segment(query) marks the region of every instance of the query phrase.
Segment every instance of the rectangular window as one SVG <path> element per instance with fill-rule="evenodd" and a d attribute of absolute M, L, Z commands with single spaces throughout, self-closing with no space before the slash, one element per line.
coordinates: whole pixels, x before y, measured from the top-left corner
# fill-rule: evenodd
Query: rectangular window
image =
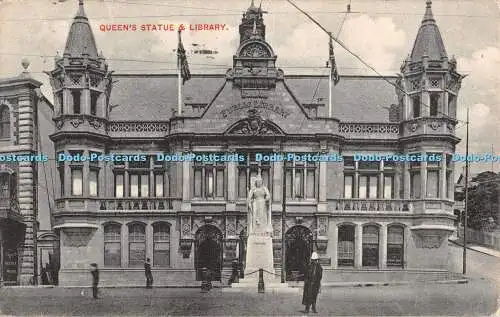
<path fill-rule="evenodd" d="M 139 179 L 140 175 L 130 175 L 130 180 L 129 184 L 130 190 L 130 197 L 139 197 Z"/>
<path fill-rule="evenodd" d="M 345 175 L 344 178 L 344 198 L 350 199 L 353 198 L 353 191 L 354 187 L 353 186 L 353 182 L 354 176 L 352 175 Z"/>
<path fill-rule="evenodd" d="M 9 179 L 9 175 L 7 174 L 0 174 L 0 198 L 6 199 L 10 199 Z"/>
<path fill-rule="evenodd" d="M 378 180 L 377 176 L 368 176 L 362 175 L 360 176 L 359 177 L 359 198 L 363 198 L 364 199 L 368 198 L 371 199 L 377 199 Z"/>
<path fill-rule="evenodd" d="M 411 198 L 416 199 L 417 199 L 421 198 L 421 194 L 420 196 L 421 190 L 421 183 L 420 172 L 418 171 L 411 171 L 410 173 L 411 181 L 410 185 L 411 187 Z"/>
<path fill-rule="evenodd" d="M 149 174 L 132 174 L 131 172 L 130 177 L 130 197 L 149 197 Z"/>
<path fill-rule="evenodd" d="M 454 117 L 455 113 L 454 114 L 455 104 L 456 96 L 451 94 L 448 94 L 448 103 L 447 108 L 448 106 L 447 112 L 448 116 Z"/>
<path fill-rule="evenodd" d="M 194 197 L 202 197 L 202 181 L 203 169 L 201 168 L 195 168 L 194 175 Z"/>
<path fill-rule="evenodd" d="M 60 184 L 60 197 L 64 197 L 65 193 L 65 189 L 64 191 L 65 185 L 65 175 L 64 164 L 62 167 L 58 167 L 59 176 Z"/>
<path fill-rule="evenodd" d="M 58 104 L 59 114 L 63 114 L 64 110 L 63 109 L 63 93 L 62 91 L 58 93 L 57 94 L 57 100 Z"/>
<path fill-rule="evenodd" d="M 94 196 L 98 196 L 98 184 L 99 170 L 97 169 L 91 169 L 89 173 L 89 196 L 96 197 Z"/>
<path fill-rule="evenodd" d="M 112 266 L 117 267 L 121 266 L 121 226 L 114 224 L 109 224 L 104 229 L 104 266 Z"/>
<path fill-rule="evenodd" d="M 164 175 L 162 174 L 157 173 L 156 175 L 155 173 L 155 196 L 158 197 L 163 197 L 164 195 Z"/>
<path fill-rule="evenodd" d="M 249 153 L 239 152 L 246 156 L 246 160 L 238 162 L 238 198 L 242 199 L 246 198 L 249 190 L 255 186 L 254 183 L 256 177 L 260 174 L 263 182 L 263 186 L 266 186 L 271 193 L 272 189 L 270 186 L 271 182 L 271 167 L 270 162 L 262 161 L 257 161 L 254 151 Z M 264 152 L 261 154 L 266 155 L 271 154 Z"/>
<path fill-rule="evenodd" d="M 115 176 L 115 197 L 120 198 L 124 197 L 124 174 L 122 173 L 116 173 Z"/>
<path fill-rule="evenodd" d="M 394 197 L 394 178 L 392 175 L 390 176 L 385 175 L 384 178 L 384 199 L 393 199 Z"/>
<path fill-rule="evenodd" d="M 430 116 L 437 116 L 439 112 L 439 103 L 440 95 L 436 93 L 432 93 L 430 96 Z"/>
<path fill-rule="evenodd" d="M 72 189 L 72 195 L 75 196 L 82 196 L 83 194 L 83 169 L 74 167 L 71 169 Z"/>
<path fill-rule="evenodd" d="M 316 162 L 304 161 L 286 161 L 286 185 L 287 197 L 298 199 L 316 199 L 316 178 L 317 166 Z"/>
<path fill-rule="evenodd" d="M 403 267 L 404 245 L 404 228 L 399 226 L 390 226 L 387 230 L 387 267 Z"/>
<path fill-rule="evenodd" d="M 76 114 L 80 114 L 81 112 L 81 92 L 78 90 L 72 90 L 71 93 L 73 101 L 73 113 Z"/>
<path fill-rule="evenodd" d="M 417 118 L 421 116 L 420 111 L 421 107 L 420 96 L 415 96 L 413 97 L 412 98 L 412 116 L 413 118 Z"/>
<path fill-rule="evenodd" d="M 99 92 L 93 91 L 91 91 L 91 115 L 97 116 L 97 107 L 99 96 Z"/>
<path fill-rule="evenodd" d="M 437 198 L 440 196 L 439 193 L 439 171 L 437 170 L 429 170 L 427 173 L 427 181 L 426 185 L 427 195 L 425 195 L 429 198 Z"/>
<path fill-rule="evenodd" d="M 453 170 L 454 166 L 452 160 L 452 155 L 446 153 L 446 198 L 451 198 L 450 195 L 452 194 L 453 184 Z"/>

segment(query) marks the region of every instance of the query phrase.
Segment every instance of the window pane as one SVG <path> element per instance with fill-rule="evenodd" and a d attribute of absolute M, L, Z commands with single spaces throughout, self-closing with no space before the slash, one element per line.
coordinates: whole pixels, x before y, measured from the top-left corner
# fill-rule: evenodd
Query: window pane
<path fill-rule="evenodd" d="M 291 198 L 292 196 L 293 191 L 292 184 L 292 170 L 288 169 L 286 171 L 286 197 Z"/>
<path fill-rule="evenodd" d="M 270 169 L 264 168 L 262 169 L 261 170 L 261 176 L 263 180 L 263 185 L 266 186 L 271 192 L 270 183 L 270 175 L 269 170 Z"/>
<path fill-rule="evenodd" d="M 368 177 L 364 176 L 360 176 L 359 179 L 359 198 L 367 198 L 367 187 Z"/>
<path fill-rule="evenodd" d="M 2 106 L 0 110 L 0 138 L 10 138 L 10 114 L 9 110 L 7 106 Z"/>
<path fill-rule="evenodd" d="M 121 266 L 121 246 L 120 242 L 105 242 L 104 245 L 104 265 L 107 266 Z"/>
<path fill-rule="evenodd" d="M 307 193 L 306 191 L 307 198 L 315 198 L 315 170 L 311 169 L 308 169 L 307 172 L 307 178 L 306 182 L 307 186 Z"/>
<path fill-rule="evenodd" d="M 115 197 L 120 198 L 122 198 L 124 195 L 124 175 L 122 174 L 115 174 Z"/>
<path fill-rule="evenodd" d="M 363 228 L 362 245 L 363 243 L 362 250 L 362 266 L 378 266 L 379 248 L 379 231 L 377 227 L 373 226 L 366 226 Z"/>
<path fill-rule="evenodd" d="M 211 168 L 207 168 L 205 171 L 206 190 L 206 196 L 209 197 L 213 197 L 214 191 L 214 180 L 213 169 Z"/>
<path fill-rule="evenodd" d="M 453 188 L 452 185 L 453 184 L 452 173 L 451 171 L 447 171 L 446 174 L 446 198 L 450 198 L 450 189 Z"/>
<path fill-rule="evenodd" d="M 378 179 L 376 176 L 370 176 L 369 179 L 369 198 L 374 199 L 378 198 L 377 197 Z"/>
<path fill-rule="evenodd" d="M 295 196 L 298 197 L 304 197 L 303 189 L 304 179 L 304 173 L 303 169 L 295 169 Z"/>
<path fill-rule="evenodd" d="M 338 234 L 338 266 L 354 266 L 354 226 L 345 225 L 339 227 Z"/>
<path fill-rule="evenodd" d="M 65 194 L 65 189 L 64 191 L 65 185 L 65 179 L 64 172 L 65 174 L 64 167 L 61 167 L 57 170 L 59 171 L 60 187 L 60 195 L 62 198 Z"/>
<path fill-rule="evenodd" d="M 403 266 L 404 238 L 404 228 L 399 226 L 388 226 L 387 247 L 387 266 L 395 266 L 399 267 Z"/>
<path fill-rule="evenodd" d="M 83 190 L 83 174 L 82 169 L 72 169 L 72 195 L 77 196 L 81 196 L 83 193 L 82 188 Z"/>
<path fill-rule="evenodd" d="M 200 169 L 195 169 L 194 174 L 194 197 L 201 197 L 202 189 L 202 170 Z"/>
<path fill-rule="evenodd" d="M 437 171 L 428 171 L 427 176 L 427 197 L 434 198 L 440 197 L 439 196 L 439 172 Z"/>
<path fill-rule="evenodd" d="M 393 176 L 385 176 L 384 179 L 384 198 L 387 199 L 392 199 L 393 197 Z"/>
<path fill-rule="evenodd" d="M 418 172 L 412 172 L 411 177 L 411 198 L 420 198 L 421 182 L 420 181 L 420 173 Z"/>
<path fill-rule="evenodd" d="M 224 170 L 218 169 L 216 172 L 217 176 L 216 183 L 216 196 L 219 197 L 224 197 Z"/>
<path fill-rule="evenodd" d="M 347 199 L 353 198 L 353 176 L 351 175 L 348 175 L 344 176 L 344 198 L 349 198 Z"/>
<path fill-rule="evenodd" d="M 143 174 L 145 175 L 141 175 L 141 181 L 140 179 L 141 185 L 140 197 L 148 197 L 149 195 L 149 175 L 147 174 Z"/>
<path fill-rule="evenodd" d="M 134 224 L 129 227 L 129 266 L 141 266 L 144 262 L 146 257 L 145 244 L 145 227 L 140 224 Z"/>
<path fill-rule="evenodd" d="M 239 169 L 238 182 L 238 197 L 241 198 L 246 198 L 247 194 L 247 180 L 246 169 Z"/>
<path fill-rule="evenodd" d="M 139 175 L 130 175 L 130 197 L 139 197 Z"/>
<path fill-rule="evenodd" d="M 96 170 L 91 170 L 89 176 L 89 195 L 92 196 L 98 196 L 98 171 Z"/>
<path fill-rule="evenodd" d="M 164 195 L 164 179 L 163 174 L 156 174 L 155 177 L 155 196 L 158 197 L 163 197 Z"/>
<path fill-rule="evenodd" d="M 154 226 L 153 231 L 153 240 L 154 244 L 153 249 L 153 265 L 157 266 L 161 266 L 165 267 L 170 265 L 170 227 L 165 223 L 161 223 Z"/>

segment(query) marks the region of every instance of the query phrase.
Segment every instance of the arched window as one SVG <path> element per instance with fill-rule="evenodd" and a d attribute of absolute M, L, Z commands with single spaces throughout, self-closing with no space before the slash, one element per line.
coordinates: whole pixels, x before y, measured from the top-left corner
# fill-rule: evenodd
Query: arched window
<path fill-rule="evenodd" d="M 10 114 L 9 109 L 6 105 L 2 105 L 1 107 L 0 105 L 0 139 L 6 139 L 10 138 Z"/>
<path fill-rule="evenodd" d="M 388 227 L 387 242 L 387 267 L 403 267 L 404 245 L 404 227 L 400 225 L 393 225 Z"/>
<path fill-rule="evenodd" d="M 374 225 L 368 225 L 363 227 L 362 244 L 362 265 L 365 266 L 378 267 L 379 261 L 379 228 Z"/>
<path fill-rule="evenodd" d="M 355 226 L 347 224 L 339 226 L 338 233 L 338 266 L 354 266 L 354 257 L 355 255 L 354 246 Z"/>
<path fill-rule="evenodd" d="M 146 246 L 145 225 L 138 223 L 134 223 L 129 226 L 129 266 L 142 266 L 146 258 Z"/>
<path fill-rule="evenodd" d="M 107 224 L 104 228 L 104 266 L 121 266 L 121 225 L 117 224 Z"/>
<path fill-rule="evenodd" d="M 167 223 L 161 222 L 153 225 L 153 265 L 155 266 L 166 267 L 170 266 L 170 227 Z"/>

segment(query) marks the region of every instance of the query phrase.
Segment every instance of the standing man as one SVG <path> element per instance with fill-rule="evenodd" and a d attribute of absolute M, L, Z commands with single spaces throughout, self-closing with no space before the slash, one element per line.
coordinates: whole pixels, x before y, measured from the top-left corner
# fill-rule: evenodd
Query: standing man
<path fill-rule="evenodd" d="M 317 314 L 316 306 L 316 302 L 319 291 L 320 291 L 322 275 L 322 268 L 319 262 L 319 257 L 317 253 L 313 251 L 311 258 L 311 262 L 306 271 L 304 283 L 303 296 L 302 304 L 305 305 L 305 313 L 309 313 L 310 306 L 312 306 L 312 312 Z"/>
<path fill-rule="evenodd" d="M 98 299 L 98 292 L 99 276 L 99 272 L 98 267 L 96 263 L 92 263 L 91 265 L 91 269 L 90 269 L 92 276 L 92 283 L 93 297 L 94 299 Z"/>
<path fill-rule="evenodd" d="M 150 258 L 147 258 L 145 263 L 144 265 L 146 280 L 146 288 L 152 288 L 153 281 L 153 277 L 152 273 L 151 268 Z"/>

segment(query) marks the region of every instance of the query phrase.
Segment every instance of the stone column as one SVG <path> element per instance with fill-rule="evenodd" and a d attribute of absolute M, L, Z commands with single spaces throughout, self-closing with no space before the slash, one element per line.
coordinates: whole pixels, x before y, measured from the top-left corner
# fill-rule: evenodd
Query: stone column
<path fill-rule="evenodd" d="M 126 225 L 122 225 L 121 228 L 121 266 L 124 267 L 128 267 L 128 226 Z"/>
<path fill-rule="evenodd" d="M 449 100 L 449 96 L 447 91 L 444 91 L 443 96 L 444 99 L 442 105 L 442 112 L 446 115 L 450 115 L 449 112 L 449 105 L 448 107 Z"/>
<path fill-rule="evenodd" d="M 88 162 L 83 162 L 82 169 L 83 167 L 82 174 L 82 193 L 83 197 L 85 197 L 89 196 L 89 162 L 87 161 Z M 87 156 L 88 150 L 85 150 L 83 154 Z"/>
<path fill-rule="evenodd" d="M 387 267 L 387 226 L 386 224 L 382 224 L 380 228 L 379 251 L 380 249 L 379 256 L 379 269 L 386 269 Z"/>
<path fill-rule="evenodd" d="M 426 187 L 427 189 L 427 161 L 425 160 L 421 162 L 420 166 L 420 170 L 421 188 L 421 193 L 420 197 L 421 199 L 425 199 L 427 196 Z M 426 154 L 424 153 L 423 153 L 421 154 Z"/>
<path fill-rule="evenodd" d="M 402 170 L 403 176 L 403 192 L 404 194 L 403 199 L 409 199 L 411 195 L 411 180 L 409 168 L 410 167 L 409 163 L 405 161 L 403 164 L 403 172 Z"/>
<path fill-rule="evenodd" d="M 146 258 L 150 258 L 153 264 L 154 259 L 153 258 L 154 251 L 153 232 L 153 227 L 149 222 L 146 226 Z"/>
<path fill-rule="evenodd" d="M 338 228 L 337 223 L 332 222 L 329 226 L 329 242 L 328 253 L 331 259 L 331 267 L 336 270 L 338 263 Z"/>
<path fill-rule="evenodd" d="M 382 199 L 384 199 L 385 188 L 384 187 L 384 176 L 385 176 L 383 172 L 384 170 L 384 161 L 380 161 L 379 167 L 378 178 L 378 187 L 377 198 Z"/>
<path fill-rule="evenodd" d="M 2 234 L 3 234 L 1 227 L 0 228 L 0 286 L 2 286 L 3 278 L 3 272 L 4 270 L 3 265 L 4 261 L 3 254 L 3 249 L 4 239 Z"/>
<path fill-rule="evenodd" d="M 362 224 L 358 223 L 355 228 L 355 252 L 354 257 L 355 255 L 354 263 L 354 267 L 357 268 L 361 268 L 362 266 Z"/>
<path fill-rule="evenodd" d="M 277 161 L 272 163 L 273 165 L 273 180 L 272 178 L 273 186 L 273 202 L 281 202 L 282 198 L 282 181 L 283 177 L 285 177 L 282 172 L 283 168 L 284 161 Z"/>
<path fill-rule="evenodd" d="M 326 163 L 325 161 L 321 161 L 320 163 L 319 161 L 319 190 L 318 201 L 321 202 L 326 202 L 327 182 L 327 168 Z"/>
<path fill-rule="evenodd" d="M 228 178 L 227 187 L 227 193 L 228 201 L 233 202 L 237 199 L 237 194 L 236 189 L 238 185 L 238 178 L 237 173 L 236 162 L 230 160 L 227 164 L 227 180 Z M 231 154 L 234 154 L 234 151 L 232 151 Z"/>
<path fill-rule="evenodd" d="M 34 168 L 32 162 L 19 162 L 19 176 L 18 195 L 20 211 L 23 216 L 26 227 L 24 244 L 22 250 L 22 260 L 20 271 L 20 283 L 23 285 L 32 285 L 35 272 L 35 265 L 36 239 L 36 232 L 35 222 L 36 224 L 34 205 Z"/>
<path fill-rule="evenodd" d="M 190 182 L 191 162 L 189 161 L 183 161 L 182 164 L 182 200 L 185 201 L 189 201 L 191 196 L 190 189 L 191 182 Z"/>

